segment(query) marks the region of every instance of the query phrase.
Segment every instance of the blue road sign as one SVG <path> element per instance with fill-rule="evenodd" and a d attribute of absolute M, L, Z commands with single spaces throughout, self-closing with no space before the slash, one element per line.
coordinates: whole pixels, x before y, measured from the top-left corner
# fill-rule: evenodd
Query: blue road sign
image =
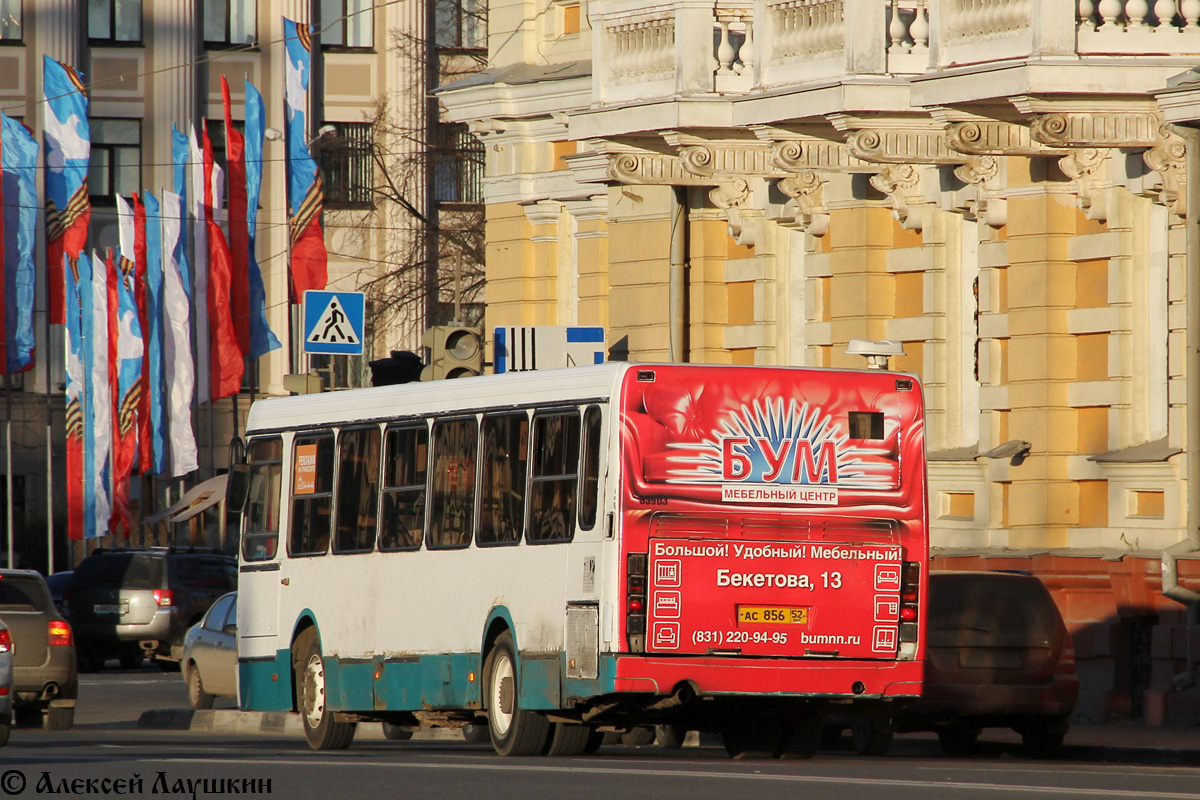
<path fill-rule="evenodd" d="M 365 296 L 360 292 L 306 291 L 304 295 L 304 352 L 312 354 L 362 355 L 363 349 Z"/>

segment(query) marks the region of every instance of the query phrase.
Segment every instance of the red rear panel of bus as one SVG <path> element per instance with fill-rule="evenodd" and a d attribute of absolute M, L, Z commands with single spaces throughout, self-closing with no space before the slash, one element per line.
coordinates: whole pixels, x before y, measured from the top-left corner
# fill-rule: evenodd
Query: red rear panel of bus
<path fill-rule="evenodd" d="M 859 675 L 870 675 L 868 694 L 919 692 L 922 635 L 899 661 L 902 607 L 907 603 L 908 632 L 923 628 L 923 613 L 912 619 L 924 594 L 928 548 L 922 396 L 918 382 L 910 375 L 888 372 L 655 365 L 628 371 L 622 392 L 622 565 L 627 568 L 630 554 L 646 554 L 643 656 L 625 659 L 618 672 L 630 689 L 640 686 L 638 676 L 652 676 L 659 692 L 663 681 L 694 680 L 712 692 L 769 691 L 850 695 L 853 682 L 836 676 L 837 669 L 853 663 Z M 902 604 L 902 577 L 910 582 Z M 763 668 L 784 670 L 768 677 Z M 621 624 L 631 627 L 627 608 Z"/>

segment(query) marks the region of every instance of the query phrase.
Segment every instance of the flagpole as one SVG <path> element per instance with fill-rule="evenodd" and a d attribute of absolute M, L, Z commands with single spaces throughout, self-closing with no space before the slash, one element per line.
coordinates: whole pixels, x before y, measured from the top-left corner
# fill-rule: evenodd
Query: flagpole
<path fill-rule="evenodd" d="M 6 470 L 6 520 L 7 542 L 7 568 L 12 569 L 16 568 L 14 561 L 13 479 L 12 468 L 12 414 L 11 391 L 11 375 L 7 371 L 4 376 L 4 380 L 6 403 L 6 450 L 5 454 Z"/>

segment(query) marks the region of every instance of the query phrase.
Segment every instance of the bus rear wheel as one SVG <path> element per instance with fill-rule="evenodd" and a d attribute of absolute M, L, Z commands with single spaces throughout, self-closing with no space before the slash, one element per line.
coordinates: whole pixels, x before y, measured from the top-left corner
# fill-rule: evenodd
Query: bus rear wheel
<path fill-rule="evenodd" d="M 781 725 L 772 721 L 746 721 L 726 729 L 721 733 L 727 754 L 734 759 L 770 759 L 776 757 L 782 748 L 785 731 Z"/>
<path fill-rule="evenodd" d="M 315 632 L 311 629 L 299 636 L 293 647 L 293 659 L 298 708 L 300 712 L 306 737 L 311 747 L 317 750 L 338 750 L 348 748 L 356 733 L 356 723 L 336 720 L 334 712 L 327 708 L 324 663 Z"/>
<path fill-rule="evenodd" d="M 547 755 L 552 756 L 576 756 L 586 753 L 589 746 L 592 742 L 593 727 L 589 725 L 557 722 L 553 724 Z"/>
<path fill-rule="evenodd" d="M 551 728 L 549 721 L 543 715 L 519 708 L 519 688 L 514 645 L 511 634 L 506 632 L 498 637 L 485 663 L 485 684 L 487 692 L 488 722 L 494 749 L 500 756 L 531 756 L 541 754 L 548 744 Z"/>

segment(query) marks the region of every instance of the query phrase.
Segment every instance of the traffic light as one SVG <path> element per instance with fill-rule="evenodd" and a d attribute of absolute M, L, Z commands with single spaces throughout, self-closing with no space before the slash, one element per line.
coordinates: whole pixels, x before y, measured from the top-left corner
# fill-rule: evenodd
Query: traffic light
<path fill-rule="evenodd" d="M 483 350 L 483 333 L 481 328 L 454 326 L 435 326 L 426 330 L 423 336 L 423 345 L 429 349 L 429 364 L 421 371 L 421 381 L 467 377 L 482 374 Z"/>

